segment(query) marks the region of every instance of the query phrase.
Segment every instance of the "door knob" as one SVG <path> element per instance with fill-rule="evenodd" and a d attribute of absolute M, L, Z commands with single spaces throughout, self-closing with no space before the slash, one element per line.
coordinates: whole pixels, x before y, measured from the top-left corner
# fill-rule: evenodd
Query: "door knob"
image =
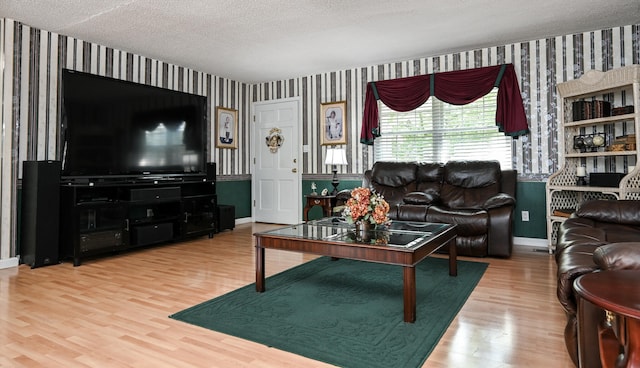
<path fill-rule="evenodd" d="M 291 171 L 293 172 L 291 173 L 297 173 L 297 168 L 293 168 Z"/>

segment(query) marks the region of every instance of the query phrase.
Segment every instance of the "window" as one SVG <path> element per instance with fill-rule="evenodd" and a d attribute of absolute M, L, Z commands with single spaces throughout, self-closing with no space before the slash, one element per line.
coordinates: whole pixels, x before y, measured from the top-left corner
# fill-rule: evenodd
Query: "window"
<path fill-rule="evenodd" d="M 374 140 L 374 156 L 376 161 L 400 161 L 445 162 L 452 160 L 465 160 L 494 159 L 500 162 L 503 169 L 512 169 L 512 157 L 511 138 L 498 130 L 495 120 L 496 101 L 498 88 L 494 88 L 490 93 L 470 104 L 457 106 L 445 103 L 432 96 L 421 107 L 409 112 L 399 112 L 392 110 L 380 102 L 380 126 L 381 136 Z"/>

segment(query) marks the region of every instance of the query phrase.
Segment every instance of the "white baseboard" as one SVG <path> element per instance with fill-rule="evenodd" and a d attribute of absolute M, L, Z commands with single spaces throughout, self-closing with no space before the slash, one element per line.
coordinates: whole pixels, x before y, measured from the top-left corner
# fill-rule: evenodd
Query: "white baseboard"
<path fill-rule="evenodd" d="M 19 258 L 17 257 L 11 257 L 13 258 L 4 259 L 0 259 L 0 269 L 4 269 L 8 268 L 17 267 L 19 264 Z"/>
<path fill-rule="evenodd" d="M 235 219 L 235 223 L 236 225 L 240 224 L 249 223 L 253 222 L 253 218 L 251 217 L 247 217 L 245 218 L 241 218 Z"/>
<path fill-rule="evenodd" d="M 544 251 L 548 251 L 549 247 L 549 243 L 547 239 L 533 238 L 518 237 L 514 237 L 513 241 L 515 246 L 523 246 L 535 248 L 539 248 Z"/>

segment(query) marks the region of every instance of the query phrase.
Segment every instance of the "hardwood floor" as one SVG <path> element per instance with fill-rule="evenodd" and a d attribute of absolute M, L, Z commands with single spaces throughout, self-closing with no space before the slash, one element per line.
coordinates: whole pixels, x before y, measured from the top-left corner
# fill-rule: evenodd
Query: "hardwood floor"
<path fill-rule="evenodd" d="M 0 270 L 0 367 L 329 367 L 329 365 L 279 350 L 170 319 L 168 315 L 255 281 L 253 232 L 274 228 L 274 224 L 239 224 L 235 230 L 218 234 L 212 239 L 204 237 L 188 242 L 150 248 L 108 257 L 86 260 L 81 267 L 74 267 L 70 261 L 58 265 L 32 269 L 24 265 L 17 268 Z M 564 347 L 563 333 L 565 317 L 555 295 L 555 262 L 546 252 L 534 252 L 530 247 L 517 247 L 512 259 L 470 259 L 491 263 L 485 275 L 424 365 L 424 367 L 573 367 Z M 314 256 L 267 249 L 266 270 L 268 276 L 315 258 Z"/>

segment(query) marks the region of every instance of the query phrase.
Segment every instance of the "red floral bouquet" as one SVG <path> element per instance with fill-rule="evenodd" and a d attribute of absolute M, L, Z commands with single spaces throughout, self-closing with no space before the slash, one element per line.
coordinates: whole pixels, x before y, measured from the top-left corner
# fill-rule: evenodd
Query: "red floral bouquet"
<path fill-rule="evenodd" d="M 347 202 L 343 214 L 344 218 L 350 223 L 367 222 L 378 225 L 390 223 L 390 219 L 387 217 L 390 208 L 388 203 L 384 199 L 383 197 L 367 188 L 358 187 L 351 191 L 351 197 Z"/>

